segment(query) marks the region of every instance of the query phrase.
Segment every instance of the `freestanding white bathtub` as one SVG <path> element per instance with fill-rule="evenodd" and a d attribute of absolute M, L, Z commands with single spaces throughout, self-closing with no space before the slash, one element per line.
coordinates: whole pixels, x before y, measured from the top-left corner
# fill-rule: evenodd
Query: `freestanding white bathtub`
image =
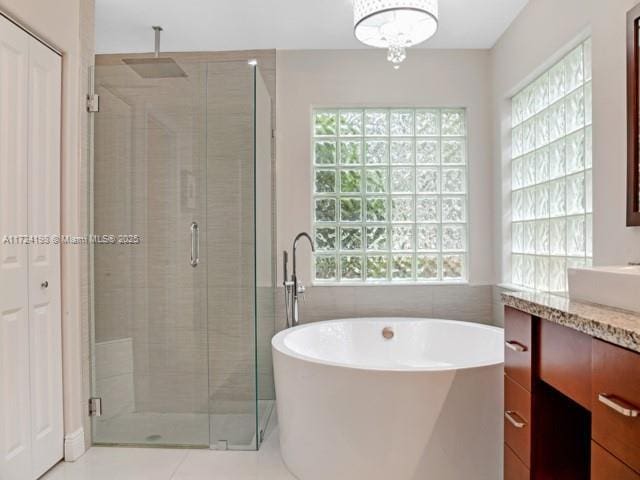
<path fill-rule="evenodd" d="M 280 332 L 272 341 L 281 449 L 283 458 L 290 471 L 301 480 L 497 480 L 502 478 L 503 332 L 500 328 L 450 320 L 390 318 L 361 318 L 312 323 Z M 386 327 L 392 331 L 394 337 L 387 339 L 382 335 Z"/>

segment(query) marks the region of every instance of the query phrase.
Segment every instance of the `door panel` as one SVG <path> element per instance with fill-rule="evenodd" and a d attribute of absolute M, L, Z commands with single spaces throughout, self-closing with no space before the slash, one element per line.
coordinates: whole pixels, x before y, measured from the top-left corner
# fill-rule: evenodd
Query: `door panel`
<path fill-rule="evenodd" d="M 140 444 L 209 447 L 207 318 L 206 200 L 206 64 L 178 62 L 187 76 L 174 78 L 143 78 L 126 64 L 102 64 L 98 55 L 95 70 L 95 90 L 100 96 L 100 111 L 92 117 L 95 127 L 93 177 L 93 232 L 97 234 L 137 234 L 144 240 L 136 245 L 95 244 L 93 248 L 94 396 L 102 398 L 102 416 L 93 418 L 93 441 L 99 444 Z"/>
<path fill-rule="evenodd" d="M 60 248 L 58 243 L 37 243 L 29 247 L 29 293 L 30 341 L 32 461 L 34 477 L 38 477 L 63 457 L 62 392 L 60 274 Z M 28 145 L 29 185 L 29 232 L 33 235 L 51 235 L 60 233 L 60 140 L 61 58 L 36 40 L 30 37 L 29 87 L 29 141 Z"/>
<path fill-rule="evenodd" d="M 0 422 L 3 431 L 0 437 L 0 478 L 9 480 L 27 478 L 30 471 L 29 375 L 28 366 L 28 251 L 26 245 L 8 243 L 3 240 L 5 235 L 27 234 L 27 130 L 28 38 L 26 34 L 4 19 L 0 19 L 0 238 L 0 334 Z"/>

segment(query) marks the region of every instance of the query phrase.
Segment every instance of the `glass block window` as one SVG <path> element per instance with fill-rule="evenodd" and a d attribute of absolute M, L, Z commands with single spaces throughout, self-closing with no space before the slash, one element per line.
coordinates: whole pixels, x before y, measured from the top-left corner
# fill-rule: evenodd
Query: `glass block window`
<path fill-rule="evenodd" d="M 592 126 L 591 41 L 587 40 L 512 98 L 512 267 L 512 283 L 541 291 L 562 292 L 567 290 L 567 267 L 590 265 L 592 256 Z"/>
<path fill-rule="evenodd" d="M 416 109 L 360 108 L 314 110 L 312 125 L 313 193 L 313 218 L 316 249 L 314 274 L 315 282 L 419 282 L 464 281 L 467 277 L 468 232 L 467 227 L 467 162 L 466 113 L 464 109 L 420 108 Z"/>

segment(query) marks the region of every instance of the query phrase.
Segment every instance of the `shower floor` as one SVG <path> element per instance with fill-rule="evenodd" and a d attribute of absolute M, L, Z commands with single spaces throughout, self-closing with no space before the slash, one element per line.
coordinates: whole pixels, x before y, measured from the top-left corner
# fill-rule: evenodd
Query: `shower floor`
<path fill-rule="evenodd" d="M 95 417 L 93 439 L 95 444 L 158 446 L 209 447 L 215 449 L 246 450 L 254 450 L 256 445 L 255 432 L 255 415 L 251 413 L 232 413 L 216 414 L 194 413 L 168 413 L 130 412 L 107 418 Z M 275 401 L 271 400 L 260 400 L 258 404 L 259 416 L 259 431 L 265 431 L 270 427 L 269 421 L 273 414 Z"/>

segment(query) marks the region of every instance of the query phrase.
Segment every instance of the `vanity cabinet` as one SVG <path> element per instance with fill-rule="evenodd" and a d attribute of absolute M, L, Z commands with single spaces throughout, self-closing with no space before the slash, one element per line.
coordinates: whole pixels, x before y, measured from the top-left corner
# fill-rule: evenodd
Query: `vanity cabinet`
<path fill-rule="evenodd" d="M 531 316 L 523 312 L 506 307 L 505 316 L 505 372 L 504 381 L 505 403 L 504 422 L 505 456 L 505 479 L 509 478 L 520 479 L 530 478 L 529 470 L 531 463 L 531 419 L 532 389 L 532 355 L 533 323 Z"/>
<path fill-rule="evenodd" d="M 540 318 L 510 307 L 505 307 L 505 353 L 504 480 L 540 480 L 554 479 L 571 480 L 640 480 L 640 415 L 637 409 L 640 405 L 640 354 L 595 338 L 571 328 Z"/>
<path fill-rule="evenodd" d="M 640 354 L 594 339 L 593 345 L 592 410 L 592 439 L 640 474 Z"/>

